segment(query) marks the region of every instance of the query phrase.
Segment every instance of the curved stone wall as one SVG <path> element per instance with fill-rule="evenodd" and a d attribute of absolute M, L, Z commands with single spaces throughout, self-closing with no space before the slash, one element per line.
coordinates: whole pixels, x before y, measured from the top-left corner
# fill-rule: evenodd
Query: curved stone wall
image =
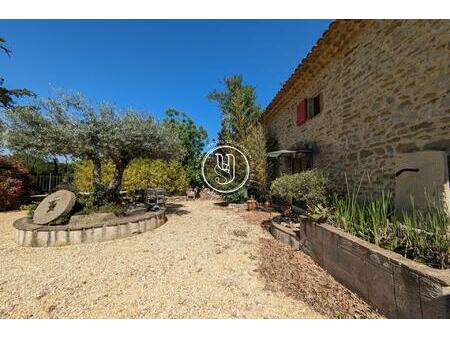
<path fill-rule="evenodd" d="M 98 242 L 112 240 L 126 237 L 152 230 L 160 226 L 166 222 L 165 210 L 161 210 L 157 212 L 152 212 L 109 220 L 102 223 L 88 225 L 82 224 L 73 225 L 69 224 L 65 225 L 49 226 L 45 226 L 34 224 L 31 217 L 22 218 L 14 222 L 15 238 L 16 243 L 22 246 L 35 247 L 51 247 L 75 244 Z"/>

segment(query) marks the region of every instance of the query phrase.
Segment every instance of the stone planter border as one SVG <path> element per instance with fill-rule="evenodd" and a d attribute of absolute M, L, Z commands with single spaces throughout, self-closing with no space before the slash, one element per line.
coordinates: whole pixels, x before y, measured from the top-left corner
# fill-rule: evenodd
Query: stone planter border
<path fill-rule="evenodd" d="M 442 270 L 432 268 L 404 257 L 399 254 L 386 250 L 347 233 L 342 230 L 327 224 L 319 224 L 305 218 L 300 224 L 300 229 L 296 231 L 272 222 L 269 226 L 269 230 L 274 237 L 298 250 L 300 249 L 309 255 L 339 281 L 391 318 L 450 318 L 450 269 Z"/>
<path fill-rule="evenodd" d="M 117 239 L 126 237 L 152 230 L 162 225 L 167 221 L 164 209 L 157 212 L 149 212 L 142 214 L 118 218 L 90 225 L 81 224 L 71 225 L 43 226 L 34 224 L 31 217 L 22 218 L 14 222 L 15 238 L 16 243 L 22 246 L 33 247 L 55 247 L 75 244 L 99 242 Z"/>

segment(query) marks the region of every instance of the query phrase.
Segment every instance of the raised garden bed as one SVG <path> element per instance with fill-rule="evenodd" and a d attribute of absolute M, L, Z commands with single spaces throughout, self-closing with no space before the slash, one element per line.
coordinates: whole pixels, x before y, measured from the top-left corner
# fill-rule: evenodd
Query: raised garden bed
<path fill-rule="evenodd" d="M 77 222 L 72 224 L 60 225 L 37 225 L 33 223 L 31 217 L 27 217 L 19 219 L 14 222 L 15 234 L 15 240 L 20 246 L 37 247 L 44 247 L 61 246 L 74 244 L 98 242 L 111 240 L 130 236 L 152 230 L 160 226 L 166 222 L 165 209 L 155 212 L 148 212 L 136 215 L 120 217 L 93 222 Z"/>
<path fill-rule="evenodd" d="M 274 222 L 270 222 L 269 230 L 275 238 L 293 247 L 304 251 L 338 280 L 377 308 L 390 318 L 450 318 L 450 270 L 438 270 L 406 258 L 396 253 L 381 248 L 356 237 L 328 224 L 318 224 L 304 217 L 294 226 Z"/>

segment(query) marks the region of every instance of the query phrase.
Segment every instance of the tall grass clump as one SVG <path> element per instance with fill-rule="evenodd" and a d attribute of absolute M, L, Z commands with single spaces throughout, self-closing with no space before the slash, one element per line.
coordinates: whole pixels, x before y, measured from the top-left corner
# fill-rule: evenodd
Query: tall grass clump
<path fill-rule="evenodd" d="M 383 191 L 379 196 L 371 196 L 363 200 L 360 195 L 361 179 L 359 184 L 351 188 L 348 183 L 347 177 L 345 176 L 347 191 L 345 196 L 334 196 L 335 220 L 338 225 L 349 233 L 379 245 L 385 244 L 392 240 L 392 234 L 395 230 L 396 226 L 392 220 L 394 216 L 392 208 L 392 193 Z"/>
<path fill-rule="evenodd" d="M 424 210 L 413 208 L 413 211 L 409 213 L 404 212 L 402 216 L 402 223 L 400 229 L 403 234 L 402 239 L 403 250 L 406 256 L 413 257 L 417 260 L 423 262 L 430 262 L 432 266 L 441 268 L 450 267 L 450 242 L 449 233 L 450 217 L 444 207 L 440 198 L 426 195 L 426 206 Z"/>
<path fill-rule="evenodd" d="M 427 197 L 426 207 L 422 210 L 413 207 L 411 212 L 404 212 L 400 217 L 396 217 L 393 211 L 393 198 L 391 193 L 383 191 L 379 195 L 363 198 L 360 193 L 361 181 L 357 185 L 350 187 L 346 176 L 347 193 L 341 196 L 335 195 L 333 201 L 334 215 L 333 220 L 335 225 L 354 235 L 387 249 L 400 253 L 406 257 L 419 261 L 436 268 L 450 268 L 449 247 L 450 243 L 449 232 L 450 218 L 440 198 Z"/>

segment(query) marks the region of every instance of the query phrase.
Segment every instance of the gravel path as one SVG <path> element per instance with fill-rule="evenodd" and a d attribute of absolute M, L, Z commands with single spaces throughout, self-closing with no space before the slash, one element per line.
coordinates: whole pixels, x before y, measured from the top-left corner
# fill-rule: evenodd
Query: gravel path
<path fill-rule="evenodd" d="M 272 238 L 260 227 L 243 217 L 243 211 L 217 206 L 211 201 L 190 201 L 173 204 L 166 224 L 156 230 L 128 238 L 108 242 L 78 245 L 56 248 L 30 248 L 18 247 L 13 240 L 12 220 L 23 216 L 24 212 L 0 213 L 0 318 L 318 318 L 331 315 L 307 300 L 282 290 L 273 288 L 264 272 L 262 243 Z"/>

